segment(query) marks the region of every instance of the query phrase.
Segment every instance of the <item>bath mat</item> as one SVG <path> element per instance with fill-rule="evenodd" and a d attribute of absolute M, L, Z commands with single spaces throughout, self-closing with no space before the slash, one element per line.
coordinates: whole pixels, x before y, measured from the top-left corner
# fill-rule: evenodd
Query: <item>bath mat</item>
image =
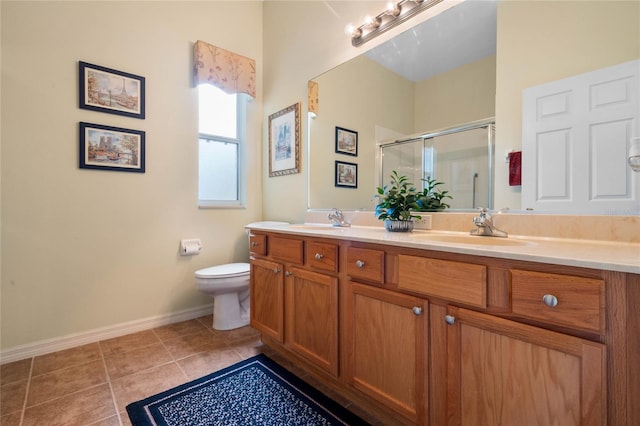
<path fill-rule="evenodd" d="M 161 426 L 232 425 L 262 425 L 266 426 L 281 425 L 366 425 L 369 424 L 292 374 L 264 355 L 261 354 L 216 372 L 137 402 L 128 405 L 126 409 L 133 426 L 157 425 Z"/>

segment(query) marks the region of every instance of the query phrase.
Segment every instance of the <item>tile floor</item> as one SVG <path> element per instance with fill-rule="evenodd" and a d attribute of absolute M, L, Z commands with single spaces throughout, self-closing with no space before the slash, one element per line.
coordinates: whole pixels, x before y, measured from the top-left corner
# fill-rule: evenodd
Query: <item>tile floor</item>
<path fill-rule="evenodd" d="M 128 404 L 202 376 L 263 352 L 284 366 L 295 371 L 295 366 L 290 365 L 262 344 L 259 333 L 249 327 L 228 331 L 216 331 L 211 328 L 212 316 L 198 318 L 124 336 L 2 365 L 0 369 L 0 426 L 50 426 L 61 425 L 86 426 L 90 425 L 103 426 L 131 425 L 124 407 Z M 359 415 L 364 414 L 350 403 L 326 392 L 330 396 Z"/>

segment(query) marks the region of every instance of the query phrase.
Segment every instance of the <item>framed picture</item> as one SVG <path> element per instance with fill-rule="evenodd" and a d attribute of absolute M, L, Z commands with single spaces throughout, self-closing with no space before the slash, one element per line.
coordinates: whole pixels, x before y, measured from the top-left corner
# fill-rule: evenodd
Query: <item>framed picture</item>
<path fill-rule="evenodd" d="M 269 177 L 300 173 L 299 163 L 300 151 L 300 103 L 297 103 L 273 114 L 268 117 L 269 135 Z"/>
<path fill-rule="evenodd" d="M 358 144 L 358 132 L 339 127 L 336 126 L 335 131 L 335 152 L 337 153 L 355 156 L 357 156 Z"/>
<path fill-rule="evenodd" d="M 145 78 L 140 76 L 80 61 L 79 66 L 79 108 L 144 119 L 145 115 Z"/>
<path fill-rule="evenodd" d="M 353 163 L 343 162 L 339 161 L 335 161 L 335 187 L 342 187 L 357 188 L 357 164 Z"/>
<path fill-rule="evenodd" d="M 145 132 L 134 130 L 96 124 L 79 122 L 79 168 L 144 173 L 145 169 Z"/>

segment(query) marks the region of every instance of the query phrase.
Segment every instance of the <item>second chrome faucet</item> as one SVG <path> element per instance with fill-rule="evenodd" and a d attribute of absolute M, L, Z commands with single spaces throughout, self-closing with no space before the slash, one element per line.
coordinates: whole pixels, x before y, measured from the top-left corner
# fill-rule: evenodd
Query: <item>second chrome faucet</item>
<path fill-rule="evenodd" d="M 473 222 L 476 228 L 470 231 L 471 235 L 483 236 L 496 237 L 508 237 L 508 233 L 499 229 L 495 226 L 493 217 L 491 216 L 486 208 L 479 208 L 479 215 L 473 218 Z"/>

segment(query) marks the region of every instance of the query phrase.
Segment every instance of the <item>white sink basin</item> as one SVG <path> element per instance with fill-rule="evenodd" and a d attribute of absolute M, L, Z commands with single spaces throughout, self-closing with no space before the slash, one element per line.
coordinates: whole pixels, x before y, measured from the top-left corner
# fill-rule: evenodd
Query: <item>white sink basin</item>
<path fill-rule="evenodd" d="M 422 240 L 447 243 L 471 245 L 492 246 L 527 246 L 534 245 L 534 243 L 515 239 L 496 237 L 487 237 L 467 235 L 453 235 L 431 234 L 416 234 L 415 232 L 413 236 Z"/>

